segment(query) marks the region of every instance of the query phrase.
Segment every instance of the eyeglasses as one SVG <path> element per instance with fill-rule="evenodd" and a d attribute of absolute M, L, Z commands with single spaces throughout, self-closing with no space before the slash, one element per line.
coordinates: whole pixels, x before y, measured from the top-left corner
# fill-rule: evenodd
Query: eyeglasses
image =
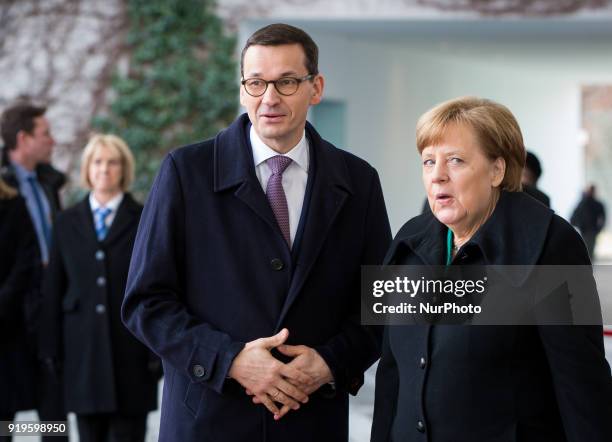
<path fill-rule="evenodd" d="M 245 91 L 250 95 L 254 97 L 259 97 L 265 94 L 270 83 L 272 83 L 278 93 L 284 96 L 289 96 L 296 93 L 301 83 L 305 81 L 310 80 L 316 76 L 313 74 L 309 74 L 301 78 L 291 77 L 282 77 L 276 80 L 267 81 L 260 78 L 251 78 L 242 80 L 241 84 L 245 87 Z"/>

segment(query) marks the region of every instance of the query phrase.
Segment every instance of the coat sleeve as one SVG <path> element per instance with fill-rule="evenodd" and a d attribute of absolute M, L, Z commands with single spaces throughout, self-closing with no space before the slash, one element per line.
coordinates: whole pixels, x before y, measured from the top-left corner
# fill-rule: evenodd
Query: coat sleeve
<path fill-rule="evenodd" d="M 342 326 L 342 332 L 335 336 L 324 345 L 315 348 L 326 362 L 333 374 L 336 387 L 355 395 L 363 384 L 364 372 L 380 357 L 380 347 L 382 336 L 382 326 L 361 326 L 360 277 L 353 284 L 354 296 L 349 308 L 351 313 Z M 363 234 L 364 244 L 361 259 L 361 265 L 376 265 L 381 264 L 391 241 L 391 232 L 379 178 L 377 172 L 372 169 L 370 191 L 368 202 L 365 226 Z"/>
<path fill-rule="evenodd" d="M 376 383 L 374 413 L 372 422 L 371 437 L 371 442 L 386 442 L 390 440 L 390 434 L 395 415 L 395 412 L 397 404 L 399 387 L 399 374 L 395 358 L 391 350 L 389 342 L 389 328 L 386 328 L 383 339 L 381 360 L 380 359 L 376 374 Z"/>
<path fill-rule="evenodd" d="M 7 321 L 17 312 L 21 315 L 22 306 L 28 301 L 27 297 L 38 292 L 37 278 L 33 275 L 40 272 L 40 260 L 36 235 L 24 202 L 20 196 L 12 203 L 13 209 L 5 222 L 12 223 L 14 228 L 10 230 L 17 236 L 16 248 L 13 261 L 7 276 L 0 287 L 0 320 Z"/>
<path fill-rule="evenodd" d="M 588 441 L 593 442 L 612 441 L 612 380 L 609 366 L 605 358 L 602 327 L 598 325 L 541 325 L 538 329 L 549 364 L 556 396 L 568 442 Z M 585 246 L 576 232 L 568 225 L 557 223 L 557 227 L 551 236 L 540 264 L 571 265 L 591 265 Z"/>
<path fill-rule="evenodd" d="M 185 208 L 179 170 L 171 153 L 165 158 L 144 208 L 136 237 L 129 270 L 126 292 L 121 312 L 123 322 L 134 335 L 161 358 L 195 382 L 222 393 L 224 383 L 234 358 L 244 348 L 244 343 L 233 341 L 229 335 L 213 328 L 210 324 L 203 322 L 190 313 L 185 303 L 185 258 L 184 254 L 186 237 L 185 226 Z"/>

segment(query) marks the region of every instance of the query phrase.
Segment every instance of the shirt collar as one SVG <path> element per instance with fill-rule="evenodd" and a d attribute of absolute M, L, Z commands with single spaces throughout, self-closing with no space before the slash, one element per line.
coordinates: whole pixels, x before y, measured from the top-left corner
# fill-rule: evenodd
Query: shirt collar
<path fill-rule="evenodd" d="M 123 199 L 125 193 L 121 192 L 106 203 L 104 206 L 112 211 L 111 213 L 115 213 Z M 89 197 L 89 201 L 92 212 L 95 212 L 98 208 L 102 206 L 95 198 L 93 192 L 90 192 Z"/>
<path fill-rule="evenodd" d="M 19 181 L 25 181 L 31 177 L 37 179 L 37 176 L 35 171 L 29 171 L 19 164 L 15 162 L 11 162 L 15 172 L 15 174 Z"/>
<path fill-rule="evenodd" d="M 253 150 L 253 155 L 255 167 L 256 167 L 270 158 L 279 154 L 263 142 L 256 132 L 253 126 L 251 125 L 249 134 L 250 140 Z M 306 172 L 308 172 L 309 162 L 309 155 L 308 142 L 304 131 L 300 140 L 293 148 L 283 155 L 288 157 Z"/>

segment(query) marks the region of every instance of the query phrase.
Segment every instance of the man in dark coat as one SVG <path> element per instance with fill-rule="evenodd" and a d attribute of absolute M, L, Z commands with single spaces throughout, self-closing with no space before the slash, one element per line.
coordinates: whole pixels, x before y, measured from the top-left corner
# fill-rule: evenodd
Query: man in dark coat
<path fill-rule="evenodd" d="M 523 187 L 523 191 L 543 204 L 548 207 L 550 207 L 550 197 L 542 191 L 536 186 L 542 174 L 542 169 L 541 164 L 536 155 L 531 152 L 527 151 L 526 161 L 522 172 L 521 183 Z"/>
<path fill-rule="evenodd" d="M 307 108 L 320 102 L 325 82 L 317 67 L 317 46 L 305 32 L 291 26 L 278 24 L 264 27 L 251 36 L 243 49 L 241 101 L 248 111 L 213 139 L 172 151 L 165 159 L 145 207 L 136 240 L 122 312 L 126 326 L 163 359 L 165 377 L 159 441 L 348 441 L 348 393 L 356 394 L 363 382 L 363 373 L 379 356 L 379 332 L 360 325 L 360 265 L 380 263 L 390 242 L 390 230 L 378 175 L 368 163 L 325 142 L 306 120 Z"/>
<path fill-rule="evenodd" d="M 5 110 L 1 119 L 1 129 L 4 146 L 2 154 L 2 167 L 0 174 L 8 184 L 16 188 L 24 199 L 36 233 L 39 250 L 38 264 L 47 265 L 53 220 L 60 209 L 59 190 L 65 181 L 64 175 L 49 164 L 52 150 L 55 142 L 52 136 L 49 123 L 45 116 L 46 109 L 26 103 L 19 103 Z M 31 379 L 38 384 L 39 395 L 38 412 L 41 420 L 66 420 L 61 391 L 61 383 L 52 370 L 45 367 L 40 372 L 36 379 Z M 35 355 L 36 338 L 34 335 L 38 327 L 39 290 L 35 289 L 24 300 L 24 307 L 27 325 L 32 335 L 30 340 Z M 36 287 L 40 286 L 41 275 L 37 275 L 35 283 Z M 61 438 L 53 437 L 54 442 L 61 442 Z"/>
<path fill-rule="evenodd" d="M 579 229 L 587 247 L 591 259 L 594 260 L 594 254 L 597 236 L 605 225 L 606 219 L 606 215 L 604 205 L 595 197 L 596 189 L 594 185 L 589 185 L 584 193 L 582 198 L 578 205 L 575 209 L 571 217 L 571 223 Z"/>

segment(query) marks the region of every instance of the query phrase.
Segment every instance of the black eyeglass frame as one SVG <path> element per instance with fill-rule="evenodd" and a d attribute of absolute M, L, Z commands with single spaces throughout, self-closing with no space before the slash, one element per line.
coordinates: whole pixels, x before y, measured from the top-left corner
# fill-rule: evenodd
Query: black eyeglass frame
<path fill-rule="evenodd" d="M 272 83 L 279 94 L 285 96 L 289 96 L 293 95 L 298 92 L 300 84 L 305 81 L 311 80 L 316 77 L 316 74 L 308 74 L 302 77 L 295 77 L 285 76 L 280 78 L 276 80 L 269 80 L 269 81 L 256 77 L 241 80 L 241 84 L 244 88 L 246 93 L 254 97 L 259 97 L 263 96 L 266 92 L 270 83 Z M 280 91 L 277 85 L 277 82 L 287 79 L 296 80 L 297 84 L 295 91 L 290 94 L 287 94 Z M 245 83 L 252 80 L 259 80 L 265 83 L 266 85 L 262 93 L 258 95 L 255 95 L 249 92 Z"/>

